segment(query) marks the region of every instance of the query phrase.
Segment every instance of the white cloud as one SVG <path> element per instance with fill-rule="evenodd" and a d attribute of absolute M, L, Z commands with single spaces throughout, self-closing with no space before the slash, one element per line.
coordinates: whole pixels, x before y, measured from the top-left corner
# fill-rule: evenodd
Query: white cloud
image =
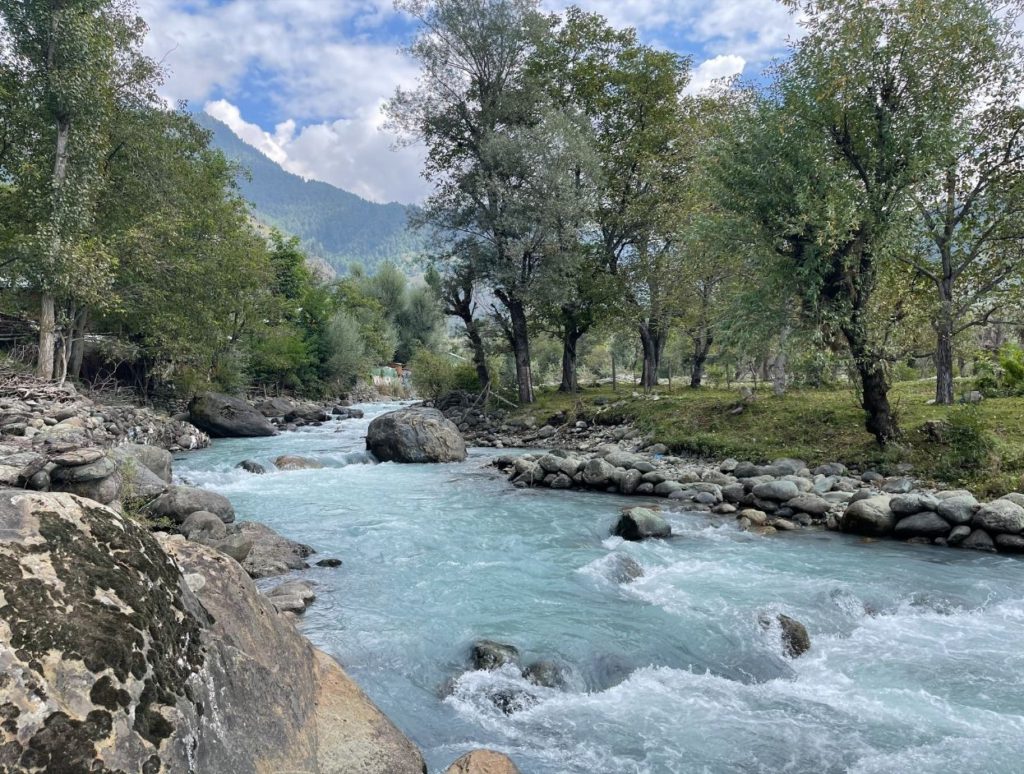
<path fill-rule="evenodd" d="M 165 64 L 169 74 L 160 94 L 168 100 L 207 104 L 211 114 L 227 123 L 240 137 L 292 172 L 333 183 L 374 200 L 419 201 L 427 189 L 420 177 L 422 149 L 389 150 L 391 139 L 381 128 L 380 104 L 400 85 L 414 84 L 418 68 L 398 49 L 405 24 L 396 14 L 391 0 L 139 0 L 140 12 L 150 25 L 145 52 Z M 612 24 L 637 26 L 645 40 L 702 50 L 708 58 L 694 73 L 694 89 L 702 88 L 716 77 L 730 75 L 782 51 L 786 37 L 796 31 L 795 21 L 776 0 L 543 0 L 549 10 L 561 10 L 573 2 L 607 16 Z"/>
<path fill-rule="evenodd" d="M 206 111 L 229 126 L 241 138 L 287 169 L 308 178 L 326 181 L 375 201 L 420 201 L 427 191 L 419 175 L 423 156 L 417 149 L 389 150 L 392 139 L 380 129 L 382 101 L 400 85 L 414 82 L 417 69 L 379 27 L 394 14 L 391 0 L 140 0 L 140 11 L 151 27 L 145 46 L 147 54 L 164 63 L 169 73 L 161 93 L 166 99 L 205 103 Z M 238 106 L 256 104 L 286 118 L 271 132 L 243 116 Z"/>
<path fill-rule="evenodd" d="M 760 64 L 783 52 L 788 38 L 801 34 L 796 19 L 778 0 L 544 0 L 545 7 L 553 11 L 563 10 L 570 5 L 577 5 L 585 10 L 602 14 L 615 26 L 634 26 L 648 38 L 654 33 L 662 42 L 671 36 L 702 47 L 709 53 L 742 56 L 746 61 Z"/>
<path fill-rule="evenodd" d="M 278 125 L 273 135 L 265 131 L 257 125 L 244 120 L 238 108 L 225 99 L 205 103 L 205 112 L 225 124 L 240 138 L 283 167 L 288 168 L 288 154 L 285 148 L 294 136 L 295 122 L 290 119 Z"/>
<path fill-rule="evenodd" d="M 292 119 L 278 124 L 273 134 L 244 119 L 237 107 L 225 99 L 206 103 L 205 111 L 231 128 L 236 135 L 287 170 L 304 178 L 324 181 L 368 199 L 380 202 L 396 201 L 407 202 L 420 201 L 428 192 L 427 185 L 418 174 L 423 162 L 422 148 L 408 147 L 392 151 L 390 136 L 380 131 L 380 103 L 376 103 L 351 118 L 311 124 L 296 132 L 296 124 Z"/>
<path fill-rule="evenodd" d="M 221 4 L 206 0 L 141 0 L 140 11 L 151 27 L 145 46 L 146 53 L 165 64 L 169 71 L 162 93 L 173 99 L 204 100 L 215 92 L 244 94 L 269 102 L 288 115 L 302 119 L 332 119 L 367 106 L 415 77 L 416 68 L 383 33 L 371 40 L 365 29 L 379 24 L 391 14 L 390 0 L 230 0 Z"/>
<path fill-rule="evenodd" d="M 694 69 L 690 83 L 687 89 L 687 94 L 696 94 L 705 90 L 721 79 L 741 74 L 745 67 L 746 61 L 743 57 L 734 55 L 719 55 L 713 58 L 706 60 Z"/>

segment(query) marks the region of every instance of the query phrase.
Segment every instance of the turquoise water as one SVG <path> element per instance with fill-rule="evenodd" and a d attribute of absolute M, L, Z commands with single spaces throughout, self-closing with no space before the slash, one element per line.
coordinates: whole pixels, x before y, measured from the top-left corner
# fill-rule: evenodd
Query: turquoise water
<path fill-rule="evenodd" d="M 470 748 L 488 747 L 510 753 L 525 774 L 585 774 L 907 772 L 1024 772 L 1024 565 L 1019 559 L 887 542 L 869 543 L 826 532 L 760 537 L 738 532 L 730 521 L 683 513 L 670 515 L 677 538 L 633 545 L 607 536 L 623 500 L 605 495 L 517 490 L 482 467 L 491 451 L 475 451 L 465 463 L 446 465 L 371 465 L 362 449 L 366 424 L 383 406 L 365 406 L 368 417 L 268 438 L 220 441 L 175 462 L 178 476 L 229 496 L 242 518 L 257 519 L 345 564 L 297 574 L 317 581 L 318 599 L 305 615 L 301 628 L 316 644 L 336 656 L 375 701 L 421 748 L 433 774 Z M 563 690 L 532 687 L 513 671 L 464 674 L 446 695 L 441 686 L 465 670 L 469 645 L 481 636 L 515 644 L 526 661 L 551 658 L 567 670 Z M 757 616 L 766 611 L 786 612 L 808 626 L 813 648 L 798 660 L 783 659 L 777 632 L 761 630 Z M 266 462 L 283 453 L 303 454 L 329 465 L 326 469 L 251 475 L 233 468 L 244 457 Z M 626 553 L 644 566 L 645 576 L 627 585 L 609 580 L 616 553 Z M 528 690 L 509 716 L 491 701 L 497 691 Z"/>

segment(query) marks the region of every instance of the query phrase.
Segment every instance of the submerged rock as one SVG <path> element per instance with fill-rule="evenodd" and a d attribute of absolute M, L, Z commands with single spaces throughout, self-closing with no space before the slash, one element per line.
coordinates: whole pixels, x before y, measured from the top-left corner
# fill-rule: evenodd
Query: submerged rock
<path fill-rule="evenodd" d="M 259 463 L 253 460 L 248 459 L 240 462 L 236 467 L 253 474 L 260 475 L 265 474 L 267 471 L 265 467 Z"/>
<path fill-rule="evenodd" d="M 287 470 L 322 469 L 324 466 L 320 462 L 304 457 L 296 455 L 283 455 L 275 458 L 274 463 L 279 470 Z"/>
<path fill-rule="evenodd" d="M 810 638 L 806 628 L 802 623 L 784 614 L 779 613 L 775 617 L 775 621 L 781 629 L 781 640 L 785 654 L 791 658 L 797 658 L 809 649 L 811 645 Z M 762 628 L 769 629 L 773 624 L 772 619 L 762 614 L 759 619 Z"/>
<path fill-rule="evenodd" d="M 608 571 L 608 579 L 615 583 L 628 583 L 638 578 L 643 577 L 644 573 L 642 566 L 633 558 L 625 554 L 619 553 L 615 553 L 610 556 L 610 565 Z"/>
<path fill-rule="evenodd" d="M 657 513 L 649 509 L 635 506 L 624 511 L 613 530 L 614 535 L 622 537 L 626 540 L 637 541 L 649 538 L 663 538 L 671 536 L 671 528 L 668 522 Z"/>
<path fill-rule="evenodd" d="M 437 409 L 419 408 L 410 408 L 387 413 L 372 419 L 367 432 L 366 447 L 381 462 L 417 463 L 462 461 L 466 458 L 466 447 L 465 442 L 456 425 L 447 419 Z"/>
<path fill-rule="evenodd" d="M 492 640 L 484 639 L 474 643 L 471 650 L 471 659 L 474 670 L 492 670 L 497 669 L 507 664 L 518 665 L 520 656 L 518 649 L 511 645 L 500 643 Z"/>
<path fill-rule="evenodd" d="M 523 677 L 535 685 L 550 688 L 559 688 L 565 685 L 565 671 L 558 663 L 548 660 L 539 660 L 528 665 L 523 671 Z"/>
<path fill-rule="evenodd" d="M 445 774 L 520 774 L 519 770 L 510 758 L 501 753 L 484 749 L 471 751 L 456 760 L 445 772 Z"/>
<path fill-rule="evenodd" d="M 213 437 L 257 437 L 274 435 L 276 431 L 267 418 L 248 403 L 240 398 L 212 392 L 204 392 L 195 396 L 189 404 L 188 409 L 190 422 Z"/>

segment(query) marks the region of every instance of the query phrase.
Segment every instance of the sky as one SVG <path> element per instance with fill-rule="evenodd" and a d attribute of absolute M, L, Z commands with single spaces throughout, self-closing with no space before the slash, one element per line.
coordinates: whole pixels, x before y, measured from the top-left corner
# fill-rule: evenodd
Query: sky
<path fill-rule="evenodd" d="M 417 67 L 401 50 L 416 31 L 412 20 L 394 10 L 391 0 L 138 0 L 139 11 L 150 27 L 144 50 L 164 66 L 166 76 L 160 94 L 170 102 L 187 101 L 190 110 L 203 110 L 227 124 L 237 135 L 286 169 L 307 178 L 325 181 L 374 201 L 418 202 L 429 192 L 421 176 L 422 148 L 393 149 L 395 138 L 385 130 L 381 107 L 397 88 L 415 83 Z M 545 10 L 558 11 L 572 4 L 604 15 L 614 26 L 635 26 L 644 42 L 691 56 L 694 66 L 691 90 L 699 90 L 718 78 L 739 74 L 755 78 L 772 58 L 784 53 L 787 40 L 799 33 L 794 18 L 775 0 L 542 0 Z"/>

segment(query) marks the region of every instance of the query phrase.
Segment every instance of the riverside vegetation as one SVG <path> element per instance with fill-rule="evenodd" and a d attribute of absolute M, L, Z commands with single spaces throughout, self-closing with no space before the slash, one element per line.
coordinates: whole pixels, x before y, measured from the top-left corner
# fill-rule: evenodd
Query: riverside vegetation
<path fill-rule="evenodd" d="M 74 770 L 423 770 L 421 755 L 326 656 L 313 649 L 292 627 L 316 592 L 291 581 L 264 595 L 251 581 L 307 568 L 313 551 L 257 522 L 237 521 L 230 499 L 172 480 L 170 453 L 205 447 L 213 437 L 263 438 L 284 430 L 359 421 L 348 399 L 409 387 L 379 368 L 410 363 L 413 387 L 453 421 L 421 409 L 374 421 L 370 448 L 395 461 L 460 461 L 467 453 L 461 433 L 478 446 L 532 445 L 548 451 L 494 460 L 517 487 L 578 488 L 646 496 L 763 534 L 829 528 L 1014 554 L 1024 548 L 1024 316 L 1024 112 L 1018 96 L 1024 73 L 1017 9 L 977 0 L 786 0 L 803 25 L 787 56 L 753 84 L 734 79 L 694 94 L 692 62 L 578 7 L 547 15 L 537 0 L 396 0 L 416 28 L 406 53 L 421 69 L 414 87 L 399 89 L 385 106 L 388 128 L 403 142 L 422 142 L 431 194 L 411 217 L 418 236 L 396 238 L 393 262 L 366 245 L 346 254 L 373 258 L 374 272 L 353 264 L 340 279 L 307 259 L 298 238 L 273 230 L 241 196 L 240 173 L 183 105 L 171 110 L 160 97 L 161 67 L 141 52 L 146 26 L 130 0 L 0 0 L 0 332 L 6 362 L 0 388 L 0 494 L 4 691 L 0 769 L 46 771 L 63 761 Z M 664 514 L 640 502 L 613 530 L 627 539 L 671 536 Z M 243 472 L 318 470 L 316 459 L 292 454 L 237 461 Z M 559 679 L 542 660 L 519 671 L 514 650 L 493 644 L 512 678 L 548 687 Z M 785 637 L 790 658 L 806 649 L 797 621 L 773 614 L 762 623 Z M 456 762 L 455 772 L 514 765 L 481 752 Z M 523 693 L 498 693 L 493 704 L 509 714 L 525 707 Z"/>

